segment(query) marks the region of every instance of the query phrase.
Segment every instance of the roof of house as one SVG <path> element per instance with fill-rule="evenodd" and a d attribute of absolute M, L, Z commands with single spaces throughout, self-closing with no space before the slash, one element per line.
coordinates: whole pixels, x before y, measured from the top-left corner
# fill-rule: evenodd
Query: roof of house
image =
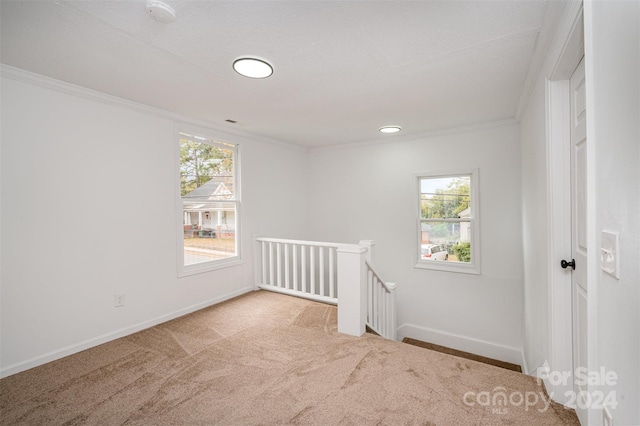
<path fill-rule="evenodd" d="M 233 195 L 233 185 L 232 178 L 225 176 L 215 176 L 205 183 L 182 197 L 184 199 L 218 200 L 230 199 Z"/>

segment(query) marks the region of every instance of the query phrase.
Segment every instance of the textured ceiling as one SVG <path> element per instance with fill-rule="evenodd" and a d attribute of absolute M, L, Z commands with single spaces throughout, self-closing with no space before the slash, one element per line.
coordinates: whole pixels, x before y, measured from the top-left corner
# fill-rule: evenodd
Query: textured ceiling
<path fill-rule="evenodd" d="M 405 135 L 514 118 L 545 16 L 548 2 L 538 1 L 204 1 L 166 0 L 176 11 L 177 21 L 165 25 L 146 16 L 144 1 L 4 1 L 0 3 L 1 27 L 0 59 L 2 63 L 184 115 L 295 144 L 312 147 L 395 137 L 377 133 L 377 128 L 389 124 L 400 124 Z M 271 78 L 254 81 L 237 75 L 232 68 L 233 59 L 248 54 L 268 59 L 276 70 Z M 238 120 L 237 124 L 225 123 L 226 119 Z"/>

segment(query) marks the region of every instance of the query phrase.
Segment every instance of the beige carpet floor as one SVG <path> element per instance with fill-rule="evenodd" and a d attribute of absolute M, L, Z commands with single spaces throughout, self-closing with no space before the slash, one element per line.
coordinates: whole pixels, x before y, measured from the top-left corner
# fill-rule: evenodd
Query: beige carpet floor
<path fill-rule="evenodd" d="M 258 291 L 30 370 L 0 380 L 0 422 L 4 425 L 266 425 L 293 424 L 336 425 L 578 425 L 575 413 L 560 406 L 542 401 L 542 390 L 533 378 L 519 373 L 366 334 L 359 338 L 336 333 L 336 307 L 263 291 Z M 534 405 L 534 395 L 541 399 Z M 506 402 L 498 396 L 506 395 Z"/>

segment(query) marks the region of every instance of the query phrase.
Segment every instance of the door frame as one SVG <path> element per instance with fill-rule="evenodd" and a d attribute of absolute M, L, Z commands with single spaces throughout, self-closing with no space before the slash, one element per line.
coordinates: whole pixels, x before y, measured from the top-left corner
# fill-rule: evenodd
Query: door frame
<path fill-rule="evenodd" d="M 549 249 L 547 253 L 548 293 L 548 320 L 549 352 L 548 367 L 551 372 L 573 372 L 572 321 L 572 298 L 571 273 L 560 267 L 560 261 L 571 256 L 571 197 L 570 104 L 570 89 L 569 80 L 584 54 L 584 42 L 583 11 L 581 3 L 574 3 L 569 13 L 573 20 L 565 39 L 550 76 L 546 81 L 547 163 L 547 224 L 547 239 L 549 243 Z M 545 385 L 548 392 L 554 401 L 567 405 L 573 388 L 573 382 L 569 380 L 562 382 L 552 382 L 547 379 Z"/>

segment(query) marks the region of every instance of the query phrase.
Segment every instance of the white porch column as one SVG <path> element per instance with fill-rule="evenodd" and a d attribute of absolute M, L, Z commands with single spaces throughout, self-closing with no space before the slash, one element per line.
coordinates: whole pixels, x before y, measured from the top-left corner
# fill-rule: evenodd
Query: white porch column
<path fill-rule="evenodd" d="M 359 242 L 359 246 L 367 248 L 367 252 L 366 259 L 369 264 L 369 265 L 374 266 L 375 256 L 374 257 L 375 251 L 375 245 L 377 243 L 373 240 L 362 240 Z"/>
<path fill-rule="evenodd" d="M 184 224 L 187 225 L 191 225 L 190 212 L 186 211 L 184 213 Z"/>
<path fill-rule="evenodd" d="M 202 229 L 203 219 L 202 211 L 198 211 L 198 223 L 199 229 Z"/>
<path fill-rule="evenodd" d="M 216 225 L 218 226 L 222 225 L 223 212 L 222 210 L 218 210 L 217 213 L 217 221 Z"/>
<path fill-rule="evenodd" d="M 337 249 L 338 310 L 338 331 L 345 334 L 356 336 L 360 336 L 365 333 L 367 311 L 366 300 L 366 268 L 365 261 L 367 253 L 367 248 L 356 245 L 345 245 Z"/>

